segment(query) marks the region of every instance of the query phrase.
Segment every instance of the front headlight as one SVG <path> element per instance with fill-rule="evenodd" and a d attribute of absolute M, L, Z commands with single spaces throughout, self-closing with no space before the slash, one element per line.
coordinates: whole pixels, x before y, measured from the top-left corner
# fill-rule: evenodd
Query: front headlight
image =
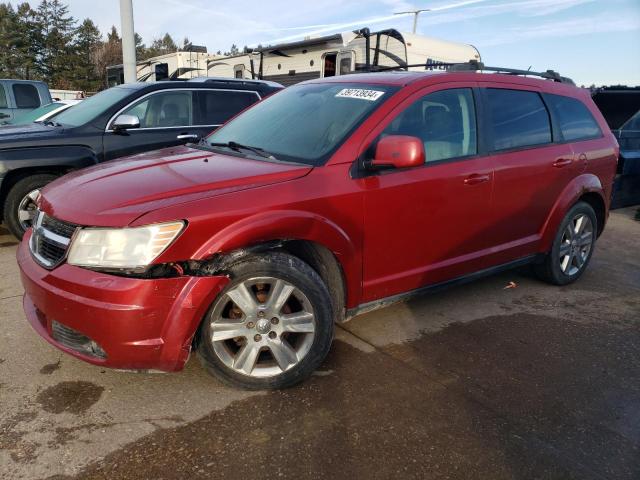
<path fill-rule="evenodd" d="M 78 231 L 73 240 L 68 255 L 67 262 L 73 265 L 87 267 L 120 268 L 134 269 L 147 266 L 164 251 L 184 228 L 185 223 L 180 221 L 161 224 L 156 224 L 140 227 L 112 229 L 106 228 L 83 228 Z"/>

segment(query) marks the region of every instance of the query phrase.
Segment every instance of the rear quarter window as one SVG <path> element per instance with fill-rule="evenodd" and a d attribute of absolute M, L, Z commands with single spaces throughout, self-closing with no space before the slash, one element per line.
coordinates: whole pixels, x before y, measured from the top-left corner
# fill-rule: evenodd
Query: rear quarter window
<path fill-rule="evenodd" d="M 564 140 L 569 141 L 581 140 L 594 138 L 602 136 L 602 132 L 597 122 L 587 107 L 580 100 L 570 97 L 552 94 L 547 94 L 545 97 L 550 106 L 554 111 L 555 117 L 557 120 Z"/>
<path fill-rule="evenodd" d="M 258 95 L 252 91 L 208 90 L 196 91 L 195 97 L 199 108 L 195 110 L 201 112 L 196 124 L 203 125 L 221 125 L 234 116 L 248 107 L 259 101 Z"/>
<path fill-rule="evenodd" d="M 27 84 L 14 84 L 12 87 L 14 96 L 16 101 L 17 108 L 36 108 L 40 106 L 40 100 L 39 95 L 37 89 L 33 85 Z"/>
<path fill-rule="evenodd" d="M 551 126 L 548 112 L 539 94 L 530 91 L 488 88 L 486 92 L 489 105 L 489 115 L 493 141 L 493 150 L 498 151 L 551 143 L 552 139 Z"/>

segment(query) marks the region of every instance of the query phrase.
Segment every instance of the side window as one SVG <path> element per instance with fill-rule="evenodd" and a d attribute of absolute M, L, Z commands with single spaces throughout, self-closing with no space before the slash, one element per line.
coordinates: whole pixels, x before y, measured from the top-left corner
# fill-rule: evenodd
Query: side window
<path fill-rule="evenodd" d="M 243 64 L 239 64 L 234 66 L 234 78 L 240 79 L 244 79 L 245 65 Z"/>
<path fill-rule="evenodd" d="M 324 60 L 323 77 L 331 77 L 336 75 L 336 71 L 337 53 L 328 53 L 324 55 Z"/>
<path fill-rule="evenodd" d="M 625 122 L 621 128 L 622 131 L 629 132 L 633 132 L 640 131 L 640 111 L 638 111 L 635 115 L 630 118 L 627 122 Z"/>
<path fill-rule="evenodd" d="M 342 75 L 350 73 L 352 70 L 352 62 L 353 52 L 343 52 L 340 54 L 339 69 L 339 74 Z"/>
<path fill-rule="evenodd" d="M 33 109 L 40 106 L 40 100 L 39 95 L 37 89 L 33 85 L 27 84 L 23 84 L 17 83 L 12 86 L 13 92 L 16 102 L 17 108 L 29 108 Z"/>
<path fill-rule="evenodd" d="M 252 91 L 209 90 L 195 91 L 195 94 L 197 99 L 196 104 L 200 111 L 196 124 L 201 125 L 221 125 L 241 111 L 260 100 L 256 93 Z"/>
<path fill-rule="evenodd" d="M 0 84 L 0 108 L 8 108 L 8 107 L 4 85 Z"/>
<path fill-rule="evenodd" d="M 496 151 L 514 148 L 551 143 L 552 138 L 549 114 L 539 94 L 535 92 L 518 90 L 498 89 L 488 88 L 487 92 L 493 137 L 493 150 Z"/>
<path fill-rule="evenodd" d="M 600 137 L 602 133 L 596 121 L 589 110 L 582 102 L 577 99 L 558 95 L 549 94 L 545 97 L 553 109 L 559 124 L 564 140 L 571 141 Z"/>
<path fill-rule="evenodd" d="M 123 114 L 134 115 L 140 119 L 140 128 L 161 128 L 185 126 L 189 126 L 193 124 L 192 103 L 191 99 L 192 95 L 191 91 L 170 91 L 152 94 L 144 99 L 128 108 Z"/>
<path fill-rule="evenodd" d="M 477 153 L 476 117 L 472 90 L 467 88 L 438 91 L 427 95 L 414 103 L 395 118 L 385 130 L 382 135 L 406 135 L 421 138 L 424 144 L 427 163 L 435 161 L 472 155 Z"/>

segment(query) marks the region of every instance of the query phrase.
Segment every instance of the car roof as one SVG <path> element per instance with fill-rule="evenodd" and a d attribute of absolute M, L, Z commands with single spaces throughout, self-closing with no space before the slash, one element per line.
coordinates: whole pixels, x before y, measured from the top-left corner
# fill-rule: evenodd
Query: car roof
<path fill-rule="evenodd" d="M 573 85 L 542 79 L 509 74 L 468 71 L 460 72 L 454 72 L 441 70 L 427 71 L 399 71 L 395 71 L 351 74 L 310 80 L 302 83 L 306 84 L 319 83 L 355 83 L 387 85 L 400 87 L 418 83 L 426 85 L 447 82 L 475 82 L 484 81 L 517 84 L 540 88 L 547 91 L 575 91 L 579 89 Z"/>
<path fill-rule="evenodd" d="M 214 88 L 219 89 L 257 91 L 262 94 L 272 93 L 285 87 L 275 82 L 259 80 L 252 80 L 228 78 L 210 77 L 198 77 L 193 79 L 183 80 L 169 80 L 153 82 L 144 82 L 128 83 L 119 85 L 114 88 L 124 88 L 134 90 L 142 90 L 153 91 L 167 89 L 207 89 Z"/>

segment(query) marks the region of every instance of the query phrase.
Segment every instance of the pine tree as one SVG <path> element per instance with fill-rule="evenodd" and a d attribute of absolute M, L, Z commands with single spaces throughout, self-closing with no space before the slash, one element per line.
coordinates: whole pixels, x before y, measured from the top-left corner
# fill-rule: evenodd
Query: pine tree
<path fill-rule="evenodd" d="M 173 39 L 167 32 L 161 39 L 154 39 L 151 45 L 147 51 L 148 57 L 153 57 L 170 53 L 176 52 L 178 48 Z"/>
<path fill-rule="evenodd" d="M 72 82 L 71 73 L 73 54 L 73 39 L 76 21 L 68 12 L 68 7 L 59 0 L 42 0 L 37 10 L 37 20 L 41 35 L 40 55 L 38 61 L 38 67 L 42 75 L 52 88 L 68 88 Z"/>
<path fill-rule="evenodd" d="M 95 59 L 95 64 L 97 72 L 99 73 L 102 80 L 102 86 L 106 88 L 107 87 L 106 72 L 106 67 L 114 65 L 118 65 L 123 63 L 122 52 L 122 42 L 115 26 L 112 26 L 111 30 L 107 35 L 107 39 L 96 52 Z"/>
<path fill-rule="evenodd" d="M 134 33 L 134 38 L 136 49 L 136 57 L 137 61 L 143 60 L 146 59 L 147 50 L 146 46 L 143 41 L 142 37 L 137 33 Z"/>
<path fill-rule="evenodd" d="M 36 13 L 26 1 L 18 5 L 16 9 L 17 20 L 16 29 L 16 51 L 19 61 L 19 77 L 26 79 L 39 78 L 37 66 L 38 58 L 42 55 L 39 47 L 42 43 L 40 29 L 37 20 Z"/>
<path fill-rule="evenodd" d="M 102 44 L 100 31 L 91 19 L 85 19 L 75 32 L 75 39 L 73 44 L 74 52 L 74 66 L 73 70 L 74 80 L 74 87 L 86 91 L 96 91 L 102 83 L 101 79 L 102 73 L 97 71 L 95 63 L 95 57 Z"/>
<path fill-rule="evenodd" d="M 15 77 L 16 61 L 16 39 L 17 17 L 16 13 L 11 4 L 0 3 L 0 43 L 3 47 L 0 50 L 0 77 Z"/>

